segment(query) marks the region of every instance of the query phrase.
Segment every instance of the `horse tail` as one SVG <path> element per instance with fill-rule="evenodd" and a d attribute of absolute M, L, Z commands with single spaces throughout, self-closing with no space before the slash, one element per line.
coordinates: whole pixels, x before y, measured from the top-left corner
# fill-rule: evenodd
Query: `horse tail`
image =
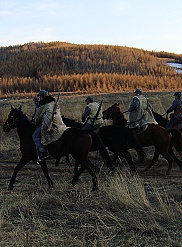
<path fill-rule="evenodd" d="M 97 133 L 91 130 L 87 130 L 87 133 L 91 135 L 97 146 L 98 150 L 100 153 L 102 157 L 106 162 L 107 166 L 110 168 L 114 168 L 112 161 L 106 149 L 106 148 L 101 139 Z"/>
<path fill-rule="evenodd" d="M 171 145 L 174 146 L 177 151 L 182 151 L 182 134 L 179 130 L 175 129 L 167 129 L 168 132 L 171 133 L 172 137 L 172 141 Z"/>

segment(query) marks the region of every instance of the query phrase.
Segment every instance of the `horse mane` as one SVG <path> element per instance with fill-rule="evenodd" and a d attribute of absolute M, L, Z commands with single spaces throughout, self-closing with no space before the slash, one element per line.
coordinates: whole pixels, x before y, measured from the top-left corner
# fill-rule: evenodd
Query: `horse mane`
<path fill-rule="evenodd" d="M 116 114 L 114 120 L 113 118 L 113 123 L 114 125 L 125 126 L 126 122 L 127 124 L 127 119 L 125 118 L 123 113 L 120 111 L 119 112 L 118 110 L 117 115 Z"/>
<path fill-rule="evenodd" d="M 64 117 L 64 116 L 63 114 L 62 119 L 64 123 L 67 127 L 71 127 L 82 128 L 83 126 L 83 124 L 78 122 L 75 120 L 68 118 Z"/>
<path fill-rule="evenodd" d="M 15 108 L 13 109 L 17 114 L 18 115 L 17 129 L 19 137 L 22 138 L 32 137 L 32 135 L 36 128 L 36 125 L 32 123 L 32 122 L 27 116 L 21 109 L 22 108 Z"/>
<path fill-rule="evenodd" d="M 158 113 L 152 110 L 153 115 L 157 123 L 161 126 L 165 128 L 166 128 L 166 123 L 167 125 L 168 120 Z"/>
<path fill-rule="evenodd" d="M 127 122 L 127 120 L 124 115 L 121 111 L 119 105 L 121 103 L 114 103 L 116 104 L 112 105 L 113 111 L 114 109 L 113 116 L 113 124 L 116 125 L 121 126 L 125 126 Z"/>

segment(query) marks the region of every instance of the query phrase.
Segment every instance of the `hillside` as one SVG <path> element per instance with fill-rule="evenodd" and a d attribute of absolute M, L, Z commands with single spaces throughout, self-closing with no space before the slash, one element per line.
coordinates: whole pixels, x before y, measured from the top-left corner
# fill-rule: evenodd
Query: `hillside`
<path fill-rule="evenodd" d="M 35 92 L 42 88 L 46 88 L 51 91 L 74 92 L 106 92 L 129 91 L 137 87 L 141 87 L 147 90 L 174 90 L 182 88 L 181 80 L 182 76 L 178 74 L 170 67 L 165 63 L 168 61 L 182 62 L 182 56 L 176 54 L 151 52 L 140 49 L 119 46 L 103 45 L 80 45 L 63 42 L 54 42 L 46 43 L 41 42 L 37 43 L 30 43 L 18 46 L 0 47 L 0 76 L 1 80 L 0 87 L 0 94 L 30 93 Z"/>

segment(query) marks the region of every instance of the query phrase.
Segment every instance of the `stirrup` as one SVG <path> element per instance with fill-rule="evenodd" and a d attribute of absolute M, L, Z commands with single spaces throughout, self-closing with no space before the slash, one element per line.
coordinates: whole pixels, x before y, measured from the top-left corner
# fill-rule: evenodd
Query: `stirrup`
<path fill-rule="evenodd" d="M 36 146 L 37 156 L 37 160 L 36 161 L 37 163 L 45 160 L 49 158 L 50 158 L 50 156 L 47 150 L 47 149 L 43 152 L 40 152 Z M 44 153 L 44 156 L 43 154 Z"/>

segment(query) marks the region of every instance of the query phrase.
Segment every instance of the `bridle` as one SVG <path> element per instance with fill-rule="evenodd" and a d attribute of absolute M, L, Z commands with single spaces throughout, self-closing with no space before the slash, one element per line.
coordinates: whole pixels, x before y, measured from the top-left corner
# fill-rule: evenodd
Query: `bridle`
<path fill-rule="evenodd" d="M 112 119 L 114 116 L 114 112 L 112 107 L 110 107 L 110 108 L 106 110 L 102 113 L 104 113 L 103 116 L 104 114 L 104 118 L 108 119 Z M 111 110 L 111 108 L 112 108 L 112 109 Z M 108 112 L 106 112 L 106 111 L 107 111 Z M 106 114 L 106 117 L 105 115 Z"/>
<path fill-rule="evenodd" d="M 6 119 L 5 125 L 9 130 L 13 129 L 17 127 L 17 123 L 21 120 L 22 116 L 21 114 L 16 116 L 16 114 L 15 110 L 12 110 L 9 115 L 7 121 Z M 23 113 L 20 111 L 19 111 L 19 112 Z"/>

